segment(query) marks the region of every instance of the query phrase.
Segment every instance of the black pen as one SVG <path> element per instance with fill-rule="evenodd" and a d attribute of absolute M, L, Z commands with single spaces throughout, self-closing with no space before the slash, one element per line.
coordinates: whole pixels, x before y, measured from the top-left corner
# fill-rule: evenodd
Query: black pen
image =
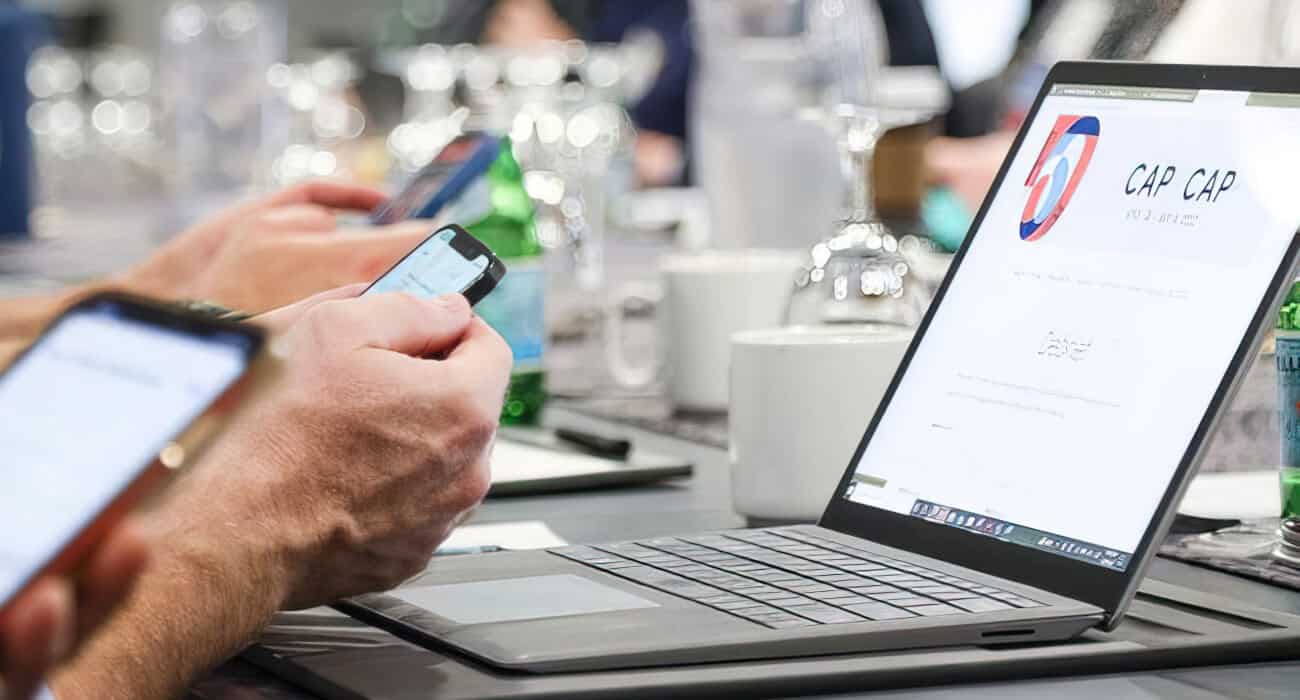
<path fill-rule="evenodd" d="M 554 433 L 557 439 L 578 446 L 591 455 L 620 460 L 625 460 L 629 454 L 632 446 L 629 440 L 621 438 L 612 438 L 567 428 L 557 428 Z"/>

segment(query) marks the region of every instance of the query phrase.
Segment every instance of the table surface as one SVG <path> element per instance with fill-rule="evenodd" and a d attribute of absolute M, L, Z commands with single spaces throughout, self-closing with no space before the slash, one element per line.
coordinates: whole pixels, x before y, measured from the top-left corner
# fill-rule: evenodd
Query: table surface
<path fill-rule="evenodd" d="M 687 456 L 696 462 L 696 475 L 688 480 L 648 487 L 491 500 L 479 510 L 474 523 L 543 520 L 560 536 L 572 542 L 594 542 L 741 526 L 746 523 L 730 509 L 729 476 L 726 453 L 721 449 L 627 428 L 621 429 L 642 448 Z M 836 697 L 905 698 L 940 700 L 952 697 L 973 698 L 1034 698 L 1052 696 L 1060 699 L 1109 697 L 1115 700 L 1166 698 L 1290 698 L 1300 691 L 1300 662 L 1077 678 L 920 689 L 874 693 L 868 691 Z M 1300 615 L 1300 594 L 1235 577 L 1166 560 L 1157 560 L 1150 571 L 1153 578 L 1253 603 L 1261 607 Z M 194 688 L 192 697 L 218 700 L 253 698 L 312 698 L 311 694 L 292 687 L 243 662 L 233 662 Z M 461 660 L 437 656 L 441 687 L 456 697 L 479 681 L 479 672 Z M 560 407 L 549 410 L 548 423 L 609 431 L 610 424 Z M 435 688 L 428 688 L 428 698 L 444 696 Z"/>

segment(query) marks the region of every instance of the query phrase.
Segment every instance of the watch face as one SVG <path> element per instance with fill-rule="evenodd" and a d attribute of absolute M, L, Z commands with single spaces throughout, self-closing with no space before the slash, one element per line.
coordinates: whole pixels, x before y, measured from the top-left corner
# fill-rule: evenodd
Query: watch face
<path fill-rule="evenodd" d="M 240 311 L 234 310 L 213 302 L 198 300 L 187 300 L 176 303 L 176 307 L 189 312 L 203 315 L 212 318 L 238 321 L 247 319 L 250 315 Z"/>

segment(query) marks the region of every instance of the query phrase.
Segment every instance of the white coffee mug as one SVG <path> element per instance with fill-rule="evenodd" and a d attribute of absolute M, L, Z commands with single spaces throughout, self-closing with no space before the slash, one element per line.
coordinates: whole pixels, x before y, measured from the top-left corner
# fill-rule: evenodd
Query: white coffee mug
<path fill-rule="evenodd" d="M 730 453 L 733 508 L 746 517 L 764 520 L 810 522 L 819 518 L 897 369 L 912 336 L 911 329 L 883 325 L 790 327 L 736 333 L 732 338 L 730 406 Z"/>
<path fill-rule="evenodd" d="M 606 316 L 606 358 L 614 381 L 628 387 L 646 386 L 662 374 L 668 395 L 674 406 L 687 410 L 718 411 L 726 409 L 730 335 L 739 331 L 780 325 L 795 277 L 807 254 L 797 251 L 751 249 L 747 250 L 716 250 L 671 254 L 662 259 L 659 268 L 663 295 L 658 304 L 660 359 L 654 363 L 638 367 L 626 359 L 621 311 L 629 297 L 645 297 L 644 289 L 631 286 L 614 295 L 613 303 Z"/>

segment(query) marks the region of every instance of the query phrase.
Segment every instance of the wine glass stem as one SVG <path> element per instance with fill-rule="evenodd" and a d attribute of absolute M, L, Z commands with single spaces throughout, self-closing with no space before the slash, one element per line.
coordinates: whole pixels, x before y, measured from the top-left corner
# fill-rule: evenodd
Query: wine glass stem
<path fill-rule="evenodd" d="M 874 196 L 869 172 L 878 136 L 872 133 L 866 136 L 866 143 L 850 145 L 847 141 L 841 146 L 841 167 L 846 186 L 845 209 L 845 220 L 850 223 L 869 223 L 875 221 L 877 217 L 874 205 Z"/>

